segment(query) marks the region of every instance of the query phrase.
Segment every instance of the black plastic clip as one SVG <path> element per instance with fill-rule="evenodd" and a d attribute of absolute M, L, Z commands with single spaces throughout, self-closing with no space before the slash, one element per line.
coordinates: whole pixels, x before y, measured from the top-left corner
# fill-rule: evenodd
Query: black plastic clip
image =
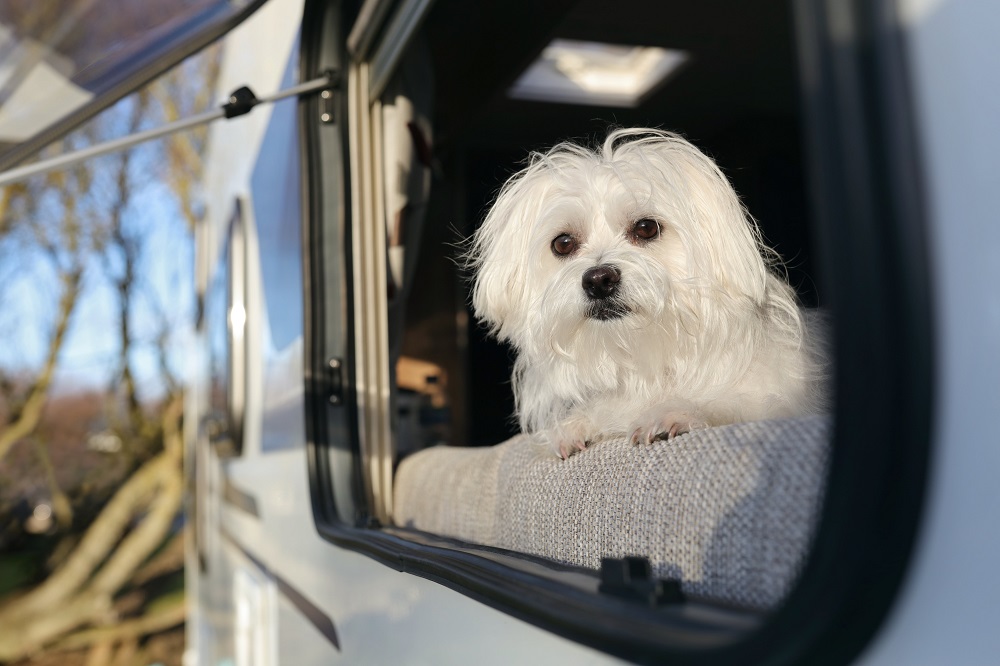
<path fill-rule="evenodd" d="M 651 607 L 669 603 L 678 603 L 684 600 L 679 581 L 653 578 L 651 565 L 647 557 L 628 556 L 623 558 L 603 558 L 601 565 L 601 581 L 599 589 L 601 593 L 642 602 Z"/>
<path fill-rule="evenodd" d="M 252 90 L 248 86 L 243 86 L 231 93 L 229 97 L 228 102 L 222 105 L 224 114 L 227 119 L 246 114 L 259 102 Z"/>

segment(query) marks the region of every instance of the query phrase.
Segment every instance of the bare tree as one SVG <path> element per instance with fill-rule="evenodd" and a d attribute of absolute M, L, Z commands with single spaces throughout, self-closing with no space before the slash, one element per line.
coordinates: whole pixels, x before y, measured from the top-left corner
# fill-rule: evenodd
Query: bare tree
<path fill-rule="evenodd" d="M 64 177 L 50 176 L 35 187 L 21 187 L 4 192 L 0 226 L 9 235 L 17 226 L 14 220 L 19 215 L 23 216 L 23 226 L 36 241 L 37 245 L 56 268 L 60 293 L 56 308 L 55 324 L 49 337 L 48 348 L 43 364 L 26 389 L 19 395 L 7 393 L 7 423 L 0 435 L 0 460 L 4 457 L 13 444 L 27 437 L 37 428 L 45 402 L 49 394 L 59 355 L 63 345 L 72 315 L 78 302 L 83 272 L 80 243 L 80 229 L 76 214 L 76 193 L 67 185 Z M 40 191 L 53 186 L 58 187 L 63 210 L 54 241 L 47 226 L 40 223 L 35 203 Z"/>
<path fill-rule="evenodd" d="M 98 168 L 89 164 L 0 191 L 0 252 L 6 242 L 31 249 L 35 258 L 46 263 L 57 289 L 51 324 L 42 337 L 46 351 L 40 364 L 26 377 L 11 377 L 0 366 L 0 465 L 16 447 L 32 446 L 43 473 L 64 548 L 52 558 L 53 568 L 31 585 L 0 598 L 0 662 L 21 659 L 44 649 L 69 650 L 89 649 L 92 663 L 109 661 L 113 652 L 123 664 L 130 656 L 140 660 L 139 638 L 183 622 L 183 598 L 154 599 L 136 591 L 152 578 L 182 565 L 179 537 L 173 528 L 183 497 L 181 424 L 183 399 L 181 384 L 170 368 L 167 346 L 177 317 L 143 280 L 147 225 L 135 203 L 149 176 L 137 163 L 164 165 L 156 177 L 169 184 L 188 235 L 203 217 L 199 186 L 206 132 L 203 128 L 105 159 Z M 60 460 L 52 457 L 42 427 L 74 319 L 93 284 L 110 285 L 117 305 L 108 329 L 114 331 L 117 351 L 108 375 L 106 422 L 123 443 L 117 456 L 126 474 L 88 522 L 81 519 L 82 507 L 94 501 L 84 488 L 68 493 L 59 483 Z M 207 107 L 218 69 L 218 51 L 211 50 L 105 113 L 66 142 L 70 145 L 137 130 L 150 123 L 166 122 Z M 152 345 L 158 357 L 160 396 L 144 399 L 137 379 L 134 352 L 138 344 Z M 155 319 L 154 332 L 143 341 L 135 325 L 140 300 Z"/>

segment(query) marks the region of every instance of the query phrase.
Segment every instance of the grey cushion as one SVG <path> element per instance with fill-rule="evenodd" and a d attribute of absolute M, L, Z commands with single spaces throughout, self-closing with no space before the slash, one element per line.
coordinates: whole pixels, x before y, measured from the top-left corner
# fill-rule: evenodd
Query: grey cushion
<path fill-rule="evenodd" d="M 750 608 L 772 609 L 789 591 L 806 553 L 822 495 L 829 447 L 830 420 L 828 416 L 745 423 L 701 430 L 649 446 L 632 446 L 624 440 L 601 442 L 564 462 L 529 436 L 519 436 L 495 447 L 476 449 L 435 447 L 410 456 L 400 464 L 395 481 L 395 523 L 475 543 L 542 556 L 563 563 L 599 569 L 601 557 L 649 556 L 657 576 L 679 579 L 687 592 Z"/>

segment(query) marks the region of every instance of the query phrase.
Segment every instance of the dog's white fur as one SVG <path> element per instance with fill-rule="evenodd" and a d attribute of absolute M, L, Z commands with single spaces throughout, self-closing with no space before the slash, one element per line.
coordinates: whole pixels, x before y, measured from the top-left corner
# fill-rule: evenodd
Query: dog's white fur
<path fill-rule="evenodd" d="M 621 129 L 611 132 L 597 152 L 565 142 L 542 154 L 533 154 L 528 166 L 508 181 L 469 246 L 466 260 L 475 273 L 472 296 L 475 313 L 501 341 L 508 341 L 518 351 L 512 380 L 521 430 L 536 433 L 563 457 L 599 440 L 628 435 L 634 443 L 669 438 L 694 428 L 813 412 L 823 409 L 822 355 L 806 327 L 792 288 L 773 271 L 778 256 L 762 243 L 760 231 L 715 163 L 679 135 L 651 129 Z M 609 264 L 621 271 L 614 302 L 628 314 L 604 320 L 588 316 L 594 306 L 581 285 L 585 270 Z M 635 221 L 652 218 L 660 225 L 659 237 L 644 243 L 629 233 Z M 580 245 L 572 256 L 556 256 L 552 240 L 568 232 Z"/>

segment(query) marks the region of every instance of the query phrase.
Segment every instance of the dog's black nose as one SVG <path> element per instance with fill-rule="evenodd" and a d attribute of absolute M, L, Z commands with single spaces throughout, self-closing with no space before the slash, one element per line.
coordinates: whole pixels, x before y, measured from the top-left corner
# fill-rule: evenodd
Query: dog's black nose
<path fill-rule="evenodd" d="M 610 297 L 616 292 L 621 276 L 620 270 L 612 265 L 600 265 L 587 270 L 583 275 L 582 286 L 588 297 L 593 300 L 600 300 Z"/>

